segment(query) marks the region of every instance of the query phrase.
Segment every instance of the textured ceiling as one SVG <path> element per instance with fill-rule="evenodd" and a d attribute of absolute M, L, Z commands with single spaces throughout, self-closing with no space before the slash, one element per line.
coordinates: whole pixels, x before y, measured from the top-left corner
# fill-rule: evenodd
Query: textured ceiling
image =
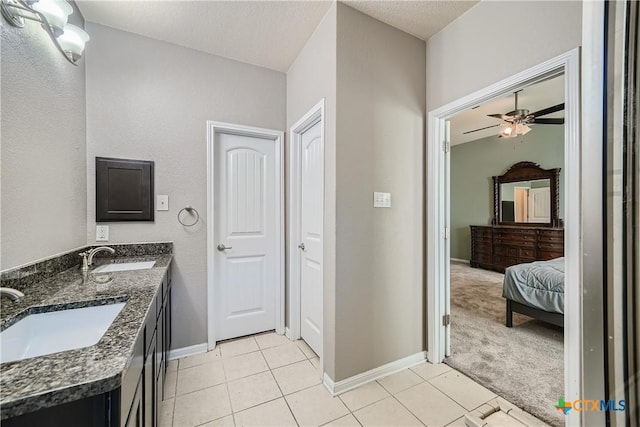
<path fill-rule="evenodd" d="M 273 1 L 160 1 L 156 0 L 102 1 L 83 0 L 77 2 L 86 20 L 107 26 L 209 53 L 272 69 L 286 72 L 296 56 L 326 13 L 331 3 L 323 1 L 297 2 Z"/>
<path fill-rule="evenodd" d="M 498 131 L 497 127 L 490 128 L 465 135 L 463 133 L 472 130 L 501 123 L 500 119 L 487 117 L 488 114 L 503 114 L 514 110 L 514 94 L 506 96 L 481 105 L 477 108 L 465 111 L 451 118 L 451 141 L 452 145 L 464 143 L 494 135 L 497 137 Z M 564 102 L 564 75 L 525 87 L 518 95 L 518 108 L 527 109 L 532 112 L 556 105 Z M 564 117 L 564 110 L 557 113 L 546 115 L 543 118 L 559 118 Z M 536 126 L 559 126 L 557 125 L 539 125 L 531 125 L 533 134 Z"/>
<path fill-rule="evenodd" d="M 77 0 L 78 5 L 86 20 L 107 26 L 209 53 L 276 70 L 286 72 L 331 5 L 331 1 L 249 1 L 235 0 L 227 1 L 127 0 Z M 472 1 L 442 0 L 436 1 L 426 0 L 422 1 L 347 1 L 348 5 L 386 23 L 422 39 L 426 39 L 437 32 L 476 3 Z"/>

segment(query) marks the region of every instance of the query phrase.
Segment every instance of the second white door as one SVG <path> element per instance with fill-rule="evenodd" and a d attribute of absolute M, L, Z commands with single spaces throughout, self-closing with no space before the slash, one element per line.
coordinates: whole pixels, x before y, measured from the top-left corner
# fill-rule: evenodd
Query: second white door
<path fill-rule="evenodd" d="M 321 356 L 322 342 L 322 318 L 323 278 L 322 274 L 323 264 L 323 186 L 324 172 L 323 145 L 321 135 L 322 122 L 319 121 L 300 134 L 300 149 L 299 153 L 300 171 L 300 230 L 301 242 L 299 248 L 301 253 L 300 260 L 300 292 L 301 336 L 306 342 L 317 354 Z"/>
<path fill-rule="evenodd" d="M 216 248 L 214 252 L 214 282 L 216 333 L 216 341 L 276 329 L 276 290 L 278 279 L 278 264 L 279 237 L 277 232 L 280 213 L 277 201 L 276 142 L 270 139 L 232 134 L 216 133 L 214 145 L 215 154 L 214 177 L 214 244 Z"/>

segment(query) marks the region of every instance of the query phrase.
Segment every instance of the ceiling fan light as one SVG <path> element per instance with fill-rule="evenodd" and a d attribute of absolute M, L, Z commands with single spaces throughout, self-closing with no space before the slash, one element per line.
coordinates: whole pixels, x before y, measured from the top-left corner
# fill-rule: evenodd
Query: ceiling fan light
<path fill-rule="evenodd" d="M 499 132 L 500 136 L 505 137 L 511 137 L 514 130 L 511 123 L 505 122 L 499 125 Z"/>
<path fill-rule="evenodd" d="M 531 129 L 528 125 L 524 124 L 518 124 L 517 136 L 518 135 L 526 135 L 529 131 L 530 133 Z"/>

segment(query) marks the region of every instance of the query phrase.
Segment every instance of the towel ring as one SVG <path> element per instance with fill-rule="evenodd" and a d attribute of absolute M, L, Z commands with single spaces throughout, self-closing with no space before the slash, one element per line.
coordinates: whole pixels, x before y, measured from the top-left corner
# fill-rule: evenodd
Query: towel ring
<path fill-rule="evenodd" d="M 198 223 L 199 219 L 199 215 L 198 211 L 194 208 L 190 206 L 186 206 L 179 211 L 177 217 L 179 223 L 186 227 L 190 227 L 195 225 Z M 195 212 L 195 221 L 192 223 L 186 223 L 182 221 L 181 216 L 181 215 L 183 211 L 187 211 L 189 213 L 193 215 Z"/>

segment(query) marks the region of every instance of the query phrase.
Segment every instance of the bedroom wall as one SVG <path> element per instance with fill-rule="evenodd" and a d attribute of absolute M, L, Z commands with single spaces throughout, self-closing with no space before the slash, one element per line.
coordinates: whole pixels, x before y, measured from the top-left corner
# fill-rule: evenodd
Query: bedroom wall
<path fill-rule="evenodd" d="M 471 239 L 469 225 L 483 225 L 490 224 L 493 214 L 493 187 L 492 176 L 503 174 L 512 165 L 521 161 L 530 161 L 538 164 L 545 169 L 564 167 L 564 126 L 536 126 L 534 130 L 521 138 L 507 139 L 500 139 L 494 136 L 452 146 L 451 151 L 451 258 L 470 260 Z M 561 169 L 560 178 L 560 218 L 564 218 L 564 174 Z"/>
<path fill-rule="evenodd" d="M 87 197 L 86 238 L 88 243 L 95 243 L 95 156 L 155 160 L 155 194 L 169 194 L 169 211 L 156 212 L 155 222 L 141 223 L 128 222 L 110 223 L 110 243 L 157 241 L 174 241 L 174 334 L 173 347 L 180 348 L 207 342 L 206 221 L 206 170 L 207 119 L 284 131 L 286 123 L 286 78 L 285 74 L 92 23 L 87 23 L 91 39 L 86 56 L 87 88 L 87 158 L 83 168 L 88 179 L 86 189 Z M 188 204 L 199 210 L 200 220 L 197 226 L 186 228 L 180 225 L 176 218 L 178 211 Z"/>

